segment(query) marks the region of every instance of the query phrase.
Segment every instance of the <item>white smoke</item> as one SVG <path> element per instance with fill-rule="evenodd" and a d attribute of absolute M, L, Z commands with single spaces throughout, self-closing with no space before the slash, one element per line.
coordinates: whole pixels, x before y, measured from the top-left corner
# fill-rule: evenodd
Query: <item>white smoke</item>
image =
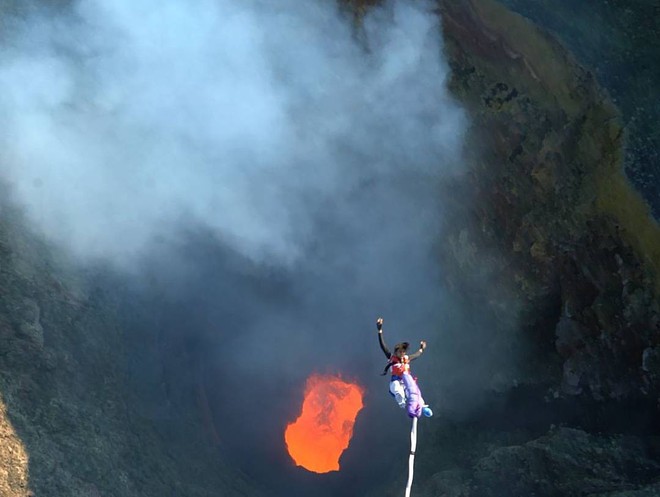
<path fill-rule="evenodd" d="M 107 258 L 125 267 L 147 253 L 153 241 L 173 239 L 186 224 L 201 224 L 234 249 L 251 258 L 278 263 L 293 263 L 308 249 L 319 215 L 331 207 L 335 217 L 349 224 L 370 205 L 345 204 L 346 196 L 368 191 L 373 181 L 385 182 L 378 192 L 388 194 L 387 203 L 388 216 L 399 211 L 392 202 L 409 211 L 417 196 L 399 183 L 400 174 L 434 176 L 456 168 L 465 125 L 463 113 L 447 94 L 444 83 L 449 70 L 441 57 L 439 21 L 424 2 L 396 2 L 376 10 L 365 19 L 363 36 L 356 36 L 350 17 L 342 15 L 333 1 L 279 2 L 216 0 L 164 2 L 153 0 L 81 0 L 59 16 L 32 16 L 8 25 L 7 42 L 0 50 L 0 172 L 36 227 L 83 259 Z"/>

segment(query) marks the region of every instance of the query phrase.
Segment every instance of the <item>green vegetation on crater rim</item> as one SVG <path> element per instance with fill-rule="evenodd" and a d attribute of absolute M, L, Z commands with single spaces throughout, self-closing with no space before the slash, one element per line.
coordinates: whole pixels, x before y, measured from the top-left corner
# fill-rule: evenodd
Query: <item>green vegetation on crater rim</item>
<path fill-rule="evenodd" d="M 471 49 L 481 58 L 475 64 L 483 74 L 479 76 L 460 74 L 467 69 L 454 62 L 455 74 L 454 91 L 471 107 L 476 123 L 493 121 L 492 110 L 501 111 L 520 125 L 517 129 L 522 135 L 532 135 L 536 126 L 540 146 L 527 136 L 519 143 L 529 163 L 535 162 L 530 173 L 536 176 L 540 184 L 554 177 L 553 192 L 547 192 L 565 205 L 545 206 L 547 216 L 564 214 L 571 208 L 577 224 L 603 214 L 620 227 L 622 239 L 633 246 L 654 276 L 660 269 L 660 228 L 650 215 L 648 206 L 625 178 L 622 167 L 624 136 L 618 111 L 597 84 L 591 73 L 579 67 L 572 57 L 552 38 L 536 30 L 529 21 L 510 12 L 500 4 L 490 0 L 475 0 L 461 15 L 471 12 L 473 28 L 481 33 L 482 42 Z M 517 96 L 504 102 L 494 93 L 489 100 L 464 85 L 475 83 L 478 78 L 483 85 L 488 77 L 497 86 L 498 74 L 506 75 L 508 86 Z M 545 163 L 554 149 L 579 137 L 579 141 L 571 145 L 572 155 L 565 154 L 559 159 L 569 166 L 562 172 L 567 178 L 556 178 L 557 171 Z M 444 5 L 445 28 L 459 45 L 467 40 L 460 31 L 452 29 L 452 15 L 457 15 L 456 2 L 446 1 Z M 519 115 L 528 111 L 532 101 L 539 118 L 546 119 L 544 130 L 534 121 L 524 122 Z M 493 89 L 483 88 L 482 93 L 497 91 L 494 85 Z M 660 282 L 656 277 L 655 287 L 660 290 Z M 513 160 L 508 168 L 515 169 Z M 484 114 L 483 104 L 488 108 Z"/>
<path fill-rule="evenodd" d="M 598 2 L 576 2 L 569 0 L 543 0 L 532 2 L 521 0 L 500 0 L 506 5 L 552 32 L 574 53 L 581 63 L 592 70 L 601 84 L 606 88 L 621 112 L 626 134 L 624 165 L 626 174 L 651 206 L 656 218 L 660 218 L 660 106 L 657 96 L 660 91 L 660 28 L 660 3 L 654 0 L 613 0 Z"/>

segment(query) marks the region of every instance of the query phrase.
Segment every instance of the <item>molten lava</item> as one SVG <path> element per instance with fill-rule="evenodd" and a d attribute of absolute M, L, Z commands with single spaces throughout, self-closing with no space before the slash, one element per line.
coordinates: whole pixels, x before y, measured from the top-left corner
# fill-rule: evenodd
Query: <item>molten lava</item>
<path fill-rule="evenodd" d="M 339 470 L 339 458 L 348 446 L 352 435 L 355 418 L 363 406 L 363 389 L 356 384 L 346 382 L 335 376 L 313 374 L 309 377 L 306 383 L 304 399 L 300 416 L 292 423 L 287 426 L 285 433 L 285 441 L 290 455 L 297 465 L 314 472 L 321 473 Z"/>

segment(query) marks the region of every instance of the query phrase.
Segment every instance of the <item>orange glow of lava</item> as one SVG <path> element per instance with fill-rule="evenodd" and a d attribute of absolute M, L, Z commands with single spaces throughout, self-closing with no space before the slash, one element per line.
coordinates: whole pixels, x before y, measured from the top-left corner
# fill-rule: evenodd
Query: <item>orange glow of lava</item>
<path fill-rule="evenodd" d="M 292 423 L 288 424 L 285 433 L 285 441 L 290 455 L 297 465 L 315 473 L 323 473 L 339 470 L 339 458 L 348 446 L 353 433 L 353 428 L 356 417 L 363 406 L 363 390 L 359 385 L 346 382 L 336 376 L 312 374 L 307 380 L 301 415 Z"/>

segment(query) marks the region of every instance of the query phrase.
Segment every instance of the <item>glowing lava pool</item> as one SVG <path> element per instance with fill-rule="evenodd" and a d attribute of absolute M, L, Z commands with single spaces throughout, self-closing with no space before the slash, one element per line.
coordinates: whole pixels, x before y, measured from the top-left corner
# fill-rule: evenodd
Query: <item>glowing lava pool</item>
<path fill-rule="evenodd" d="M 313 374 L 307 379 L 301 413 L 295 421 L 287 425 L 285 432 L 285 442 L 291 457 L 297 465 L 315 473 L 323 473 L 340 470 L 339 459 L 348 446 L 352 437 L 354 424 L 357 415 L 363 407 L 363 390 L 359 385 L 345 381 L 336 376 Z"/>

